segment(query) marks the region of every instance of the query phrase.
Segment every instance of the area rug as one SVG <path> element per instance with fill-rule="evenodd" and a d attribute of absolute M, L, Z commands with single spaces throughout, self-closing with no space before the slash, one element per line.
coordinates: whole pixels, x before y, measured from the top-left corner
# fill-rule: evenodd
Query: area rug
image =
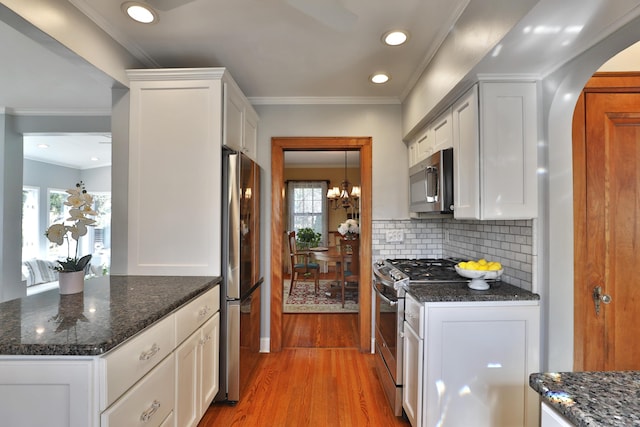
<path fill-rule="evenodd" d="M 359 308 L 356 298 L 356 294 L 352 291 L 347 291 L 345 298 L 345 307 L 342 308 L 341 294 L 337 292 L 336 297 L 330 297 L 324 293 L 328 291 L 332 281 L 328 280 L 320 280 L 320 290 L 317 296 L 314 292 L 314 281 L 298 281 L 292 294 L 290 294 L 290 280 L 284 280 L 283 300 L 284 302 L 283 313 L 354 313 L 358 312 Z"/>

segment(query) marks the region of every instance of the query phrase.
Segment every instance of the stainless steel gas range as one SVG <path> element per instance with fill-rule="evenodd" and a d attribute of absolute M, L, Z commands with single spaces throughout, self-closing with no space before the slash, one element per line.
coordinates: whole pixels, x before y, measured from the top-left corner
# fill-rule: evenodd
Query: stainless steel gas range
<path fill-rule="evenodd" d="M 403 323 L 405 319 L 405 287 L 410 284 L 422 284 L 426 286 L 430 284 L 460 282 L 468 281 L 458 275 L 454 267 L 461 259 L 449 259 L 388 259 L 375 262 L 373 266 L 373 286 L 376 293 L 375 319 L 376 367 L 386 395 L 397 417 L 402 415 L 403 328 Z"/>

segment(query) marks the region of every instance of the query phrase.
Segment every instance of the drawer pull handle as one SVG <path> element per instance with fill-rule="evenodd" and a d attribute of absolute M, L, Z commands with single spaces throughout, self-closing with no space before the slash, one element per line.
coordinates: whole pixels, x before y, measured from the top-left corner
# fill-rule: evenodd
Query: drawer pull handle
<path fill-rule="evenodd" d="M 204 317 L 209 313 L 211 309 L 209 306 L 206 306 L 200 310 L 198 314 L 199 319 L 200 318 Z"/>
<path fill-rule="evenodd" d="M 140 420 L 143 422 L 148 422 L 161 406 L 160 402 L 158 400 L 154 400 L 150 407 L 141 413 Z"/>
<path fill-rule="evenodd" d="M 154 343 L 150 350 L 142 352 L 139 357 L 139 360 L 148 360 L 160 351 L 160 347 L 155 343 Z"/>

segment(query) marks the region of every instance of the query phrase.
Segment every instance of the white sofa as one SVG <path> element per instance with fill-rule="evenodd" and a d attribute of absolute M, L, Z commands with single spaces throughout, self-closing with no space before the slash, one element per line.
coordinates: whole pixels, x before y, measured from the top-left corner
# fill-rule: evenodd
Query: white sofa
<path fill-rule="evenodd" d="M 58 272 L 53 269 L 57 264 L 57 262 L 39 259 L 30 259 L 22 262 L 22 279 L 27 288 L 27 295 L 58 287 Z"/>

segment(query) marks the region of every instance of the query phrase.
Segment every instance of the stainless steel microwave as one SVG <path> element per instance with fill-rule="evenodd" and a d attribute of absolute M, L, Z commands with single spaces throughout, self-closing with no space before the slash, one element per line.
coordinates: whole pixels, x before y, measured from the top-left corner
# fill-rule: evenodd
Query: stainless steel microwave
<path fill-rule="evenodd" d="M 453 148 L 450 148 L 436 152 L 426 159 L 411 167 L 409 171 L 410 179 L 410 212 L 430 212 L 451 213 L 453 206 L 453 181 L 454 177 L 453 170 Z"/>

